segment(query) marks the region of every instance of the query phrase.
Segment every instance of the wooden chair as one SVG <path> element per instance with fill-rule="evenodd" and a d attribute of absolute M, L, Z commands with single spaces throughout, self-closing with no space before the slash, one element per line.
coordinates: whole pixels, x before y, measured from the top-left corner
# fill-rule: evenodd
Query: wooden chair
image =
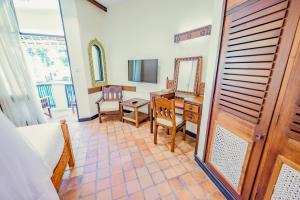
<path fill-rule="evenodd" d="M 119 115 L 120 117 L 120 121 L 122 118 L 121 105 L 122 99 L 123 101 L 122 87 L 114 86 L 109 86 L 107 87 L 102 87 L 102 97 L 97 101 L 96 102 L 98 109 L 99 118 L 99 122 L 102 123 L 102 118 L 101 120 L 102 115 L 106 115 L 108 114 L 115 115 Z"/>
<path fill-rule="evenodd" d="M 172 129 L 171 144 L 171 152 L 174 152 L 175 147 L 175 143 L 176 133 L 181 129 L 183 129 L 183 133 L 185 134 L 185 121 L 184 121 L 182 116 L 178 115 L 176 115 L 175 110 L 175 100 L 173 99 L 170 100 L 166 98 L 158 97 L 154 99 L 153 111 L 154 109 L 154 144 L 157 144 L 157 138 L 158 126 L 160 126 L 164 127 L 168 129 Z M 184 138 L 185 140 L 185 136 L 184 134 Z"/>
<path fill-rule="evenodd" d="M 46 110 L 47 111 L 43 113 L 48 116 L 50 118 L 52 118 L 51 108 L 50 107 L 49 100 L 48 96 L 40 99 L 43 111 L 45 108 Z"/>

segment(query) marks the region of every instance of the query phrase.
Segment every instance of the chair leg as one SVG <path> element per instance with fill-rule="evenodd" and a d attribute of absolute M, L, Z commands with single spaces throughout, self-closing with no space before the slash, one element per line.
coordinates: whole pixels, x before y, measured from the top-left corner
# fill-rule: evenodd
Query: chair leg
<path fill-rule="evenodd" d="M 48 113 L 50 118 L 52 118 L 52 115 L 50 107 L 46 108 L 48 109 Z"/>
<path fill-rule="evenodd" d="M 99 113 L 99 123 L 102 123 L 101 113 Z"/>
<path fill-rule="evenodd" d="M 170 133 L 170 131 L 168 127 L 167 129 L 167 135 L 171 134 Z"/>
<path fill-rule="evenodd" d="M 154 144 L 157 144 L 157 136 L 158 132 L 157 134 L 158 130 L 158 127 L 154 121 Z"/>
<path fill-rule="evenodd" d="M 185 142 L 186 138 L 186 125 L 184 125 L 183 130 L 183 139 Z"/>
<path fill-rule="evenodd" d="M 171 145 L 171 152 L 174 152 L 175 146 L 176 131 L 176 127 L 175 126 L 172 130 L 172 134 Z"/>

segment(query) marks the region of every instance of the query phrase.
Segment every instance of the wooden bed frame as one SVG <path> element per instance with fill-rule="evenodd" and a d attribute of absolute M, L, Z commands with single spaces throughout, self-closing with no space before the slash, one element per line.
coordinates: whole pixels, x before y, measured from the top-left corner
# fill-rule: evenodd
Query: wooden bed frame
<path fill-rule="evenodd" d="M 51 178 L 53 184 L 57 191 L 58 191 L 61 183 L 64 172 L 68 163 L 69 167 L 73 167 L 75 166 L 75 162 L 72 148 L 70 136 L 68 126 L 65 120 L 61 120 L 60 122 L 61 126 L 61 129 L 64 137 L 65 143 L 62 155 L 61 155 L 60 159 L 53 172 L 53 174 Z"/>

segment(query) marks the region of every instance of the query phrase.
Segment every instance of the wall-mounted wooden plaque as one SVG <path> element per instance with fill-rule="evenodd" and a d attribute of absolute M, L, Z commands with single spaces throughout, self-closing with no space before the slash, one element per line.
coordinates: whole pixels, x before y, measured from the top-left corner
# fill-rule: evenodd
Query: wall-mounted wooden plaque
<path fill-rule="evenodd" d="M 175 35 L 174 40 L 175 43 L 179 43 L 179 42 L 183 41 L 200 37 L 208 35 L 212 34 L 211 33 L 211 25 L 206 25 L 208 26 L 201 27 L 196 29 L 181 33 Z"/>

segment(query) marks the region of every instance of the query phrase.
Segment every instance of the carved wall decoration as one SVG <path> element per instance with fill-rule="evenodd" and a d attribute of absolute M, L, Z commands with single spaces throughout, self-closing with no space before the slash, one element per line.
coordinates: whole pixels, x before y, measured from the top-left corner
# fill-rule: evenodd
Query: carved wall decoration
<path fill-rule="evenodd" d="M 200 37 L 208 35 L 212 34 L 211 33 L 211 25 L 206 25 L 208 26 L 201 27 L 196 29 L 181 33 L 175 35 L 174 41 L 175 43 L 179 43 L 179 42 L 183 41 Z"/>

